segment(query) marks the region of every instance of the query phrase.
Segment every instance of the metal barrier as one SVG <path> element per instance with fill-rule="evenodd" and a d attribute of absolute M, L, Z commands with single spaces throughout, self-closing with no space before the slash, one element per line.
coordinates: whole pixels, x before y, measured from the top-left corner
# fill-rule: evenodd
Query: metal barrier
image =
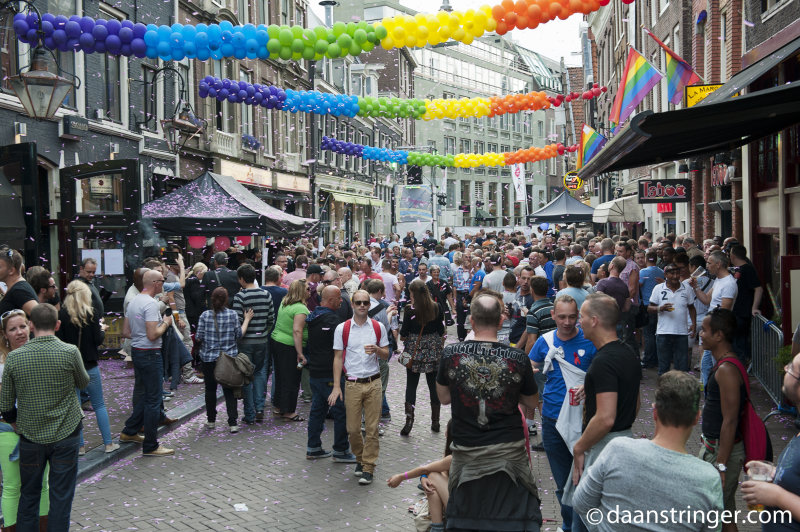
<path fill-rule="evenodd" d="M 776 360 L 777 352 L 783 344 L 783 334 L 780 328 L 773 322 L 768 320 L 763 315 L 754 315 L 751 324 L 751 373 L 756 377 L 777 407 L 767 415 L 764 420 L 779 413 L 784 413 L 796 415 L 797 413 L 795 408 L 785 404 L 782 392 L 782 369 Z"/>

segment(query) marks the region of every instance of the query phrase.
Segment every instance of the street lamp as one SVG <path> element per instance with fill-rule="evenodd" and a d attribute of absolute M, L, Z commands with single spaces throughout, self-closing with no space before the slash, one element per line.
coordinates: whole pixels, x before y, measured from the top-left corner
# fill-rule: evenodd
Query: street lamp
<path fill-rule="evenodd" d="M 78 83 L 74 83 L 58 75 L 61 70 L 53 53 L 42 46 L 45 34 L 41 22 L 41 14 L 35 6 L 26 0 L 16 0 L 3 3 L 0 7 L 0 11 L 11 11 L 16 15 L 21 13 L 20 4 L 24 4 L 35 13 L 37 23 L 36 33 L 37 37 L 32 54 L 31 64 L 18 70 L 17 75 L 9 77 L 9 83 L 13 91 L 19 99 L 27 115 L 37 120 L 49 120 L 53 118 L 71 89 L 80 87 L 80 78 L 69 73 Z"/>

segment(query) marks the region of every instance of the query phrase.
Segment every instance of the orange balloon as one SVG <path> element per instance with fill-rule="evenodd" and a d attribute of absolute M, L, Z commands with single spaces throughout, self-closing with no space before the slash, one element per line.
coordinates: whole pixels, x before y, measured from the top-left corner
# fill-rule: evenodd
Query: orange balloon
<path fill-rule="evenodd" d="M 504 17 L 506 12 L 502 5 L 495 5 L 492 9 L 492 14 L 493 18 L 497 21 L 501 21 Z"/>
<path fill-rule="evenodd" d="M 549 14 L 551 19 L 555 19 L 557 17 L 561 14 L 563 9 L 560 3 L 556 2 L 552 2 L 550 5 L 549 10 Z"/>
<path fill-rule="evenodd" d="M 513 0 L 502 0 L 502 2 L 501 3 L 506 12 L 509 12 L 514 10 L 514 5 L 515 5 Z"/>
<path fill-rule="evenodd" d="M 528 17 L 530 21 L 538 21 L 541 15 L 541 8 L 536 4 L 531 4 L 528 8 Z"/>
<path fill-rule="evenodd" d="M 507 24 L 509 29 L 513 29 L 516 27 L 517 17 L 516 13 L 512 11 L 511 12 L 507 12 L 505 18 L 504 16 L 504 20 Z"/>
<path fill-rule="evenodd" d="M 516 4 L 515 2 L 514 10 L 517 15 L 521 16 L 527 13 L 528 5 L 525 1 L 526 0 L 517 0 Z"/>
<path fill-rule="evenodd" d="M 508 25 L 505 21 L 506 20 L 499 20 L 501 21 L 497 21 L 497 26 L 496 24 L 495 32 L 499 35 L 505 35 L 508 31 L 509 30 Z"/>
<path fill-rule="evenodd" d="M 562 8 L 562 9 L 561 13 L 556 17 L 562 20 L 566 20 L 569 16 L 571 16 L 573 12 L 568 8 Z"/>
<path fill-rule="evenodd" d="M 528 28 L 529 24 L 529 20 L 528 19 L 527 14 L 525 15 L 521 15 L 517 17 L 517 22 L 516 24 L 519 29 L 524 29 Z"/>

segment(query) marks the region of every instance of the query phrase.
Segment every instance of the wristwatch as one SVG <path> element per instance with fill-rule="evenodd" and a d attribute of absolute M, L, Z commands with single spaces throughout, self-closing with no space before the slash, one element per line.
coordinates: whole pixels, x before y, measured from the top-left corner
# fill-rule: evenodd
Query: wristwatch
<path fill-rule="evenodd" d="M 715 467 L 717 468 L 719 472 L 726 472 L 727 470 L 727 468 L 725 464 L 723 463 L 717 463 Z"/>

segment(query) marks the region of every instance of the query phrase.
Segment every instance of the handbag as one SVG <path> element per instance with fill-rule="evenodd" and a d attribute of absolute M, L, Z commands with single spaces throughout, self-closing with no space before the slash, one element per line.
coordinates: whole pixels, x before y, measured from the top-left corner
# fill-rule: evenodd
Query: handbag
<path fill-rule="evenodd" d="M 408 369 L 412 369 L 413 358 L 412 354 L 406 349 L 404 350 L 397 359 L 400 364 L 404 366 Z M 417 350 L 418 352 L 421 344 L 421 338 L 423 333 L 424 327 L 422 327 L 418 336 L 417 343 Z"/>
<path fill-rule="evenodd" d="M 224 387 L 233 388 L 241 388 L 244 384 L 244 376 L 238 367 L 234 358 L 221 350 L 214 369 L 214 377 L 216 381 Z M 214 311 L 214 317 L 215 331 L 219 338 L 219 331 L 216 313 Z"/>

